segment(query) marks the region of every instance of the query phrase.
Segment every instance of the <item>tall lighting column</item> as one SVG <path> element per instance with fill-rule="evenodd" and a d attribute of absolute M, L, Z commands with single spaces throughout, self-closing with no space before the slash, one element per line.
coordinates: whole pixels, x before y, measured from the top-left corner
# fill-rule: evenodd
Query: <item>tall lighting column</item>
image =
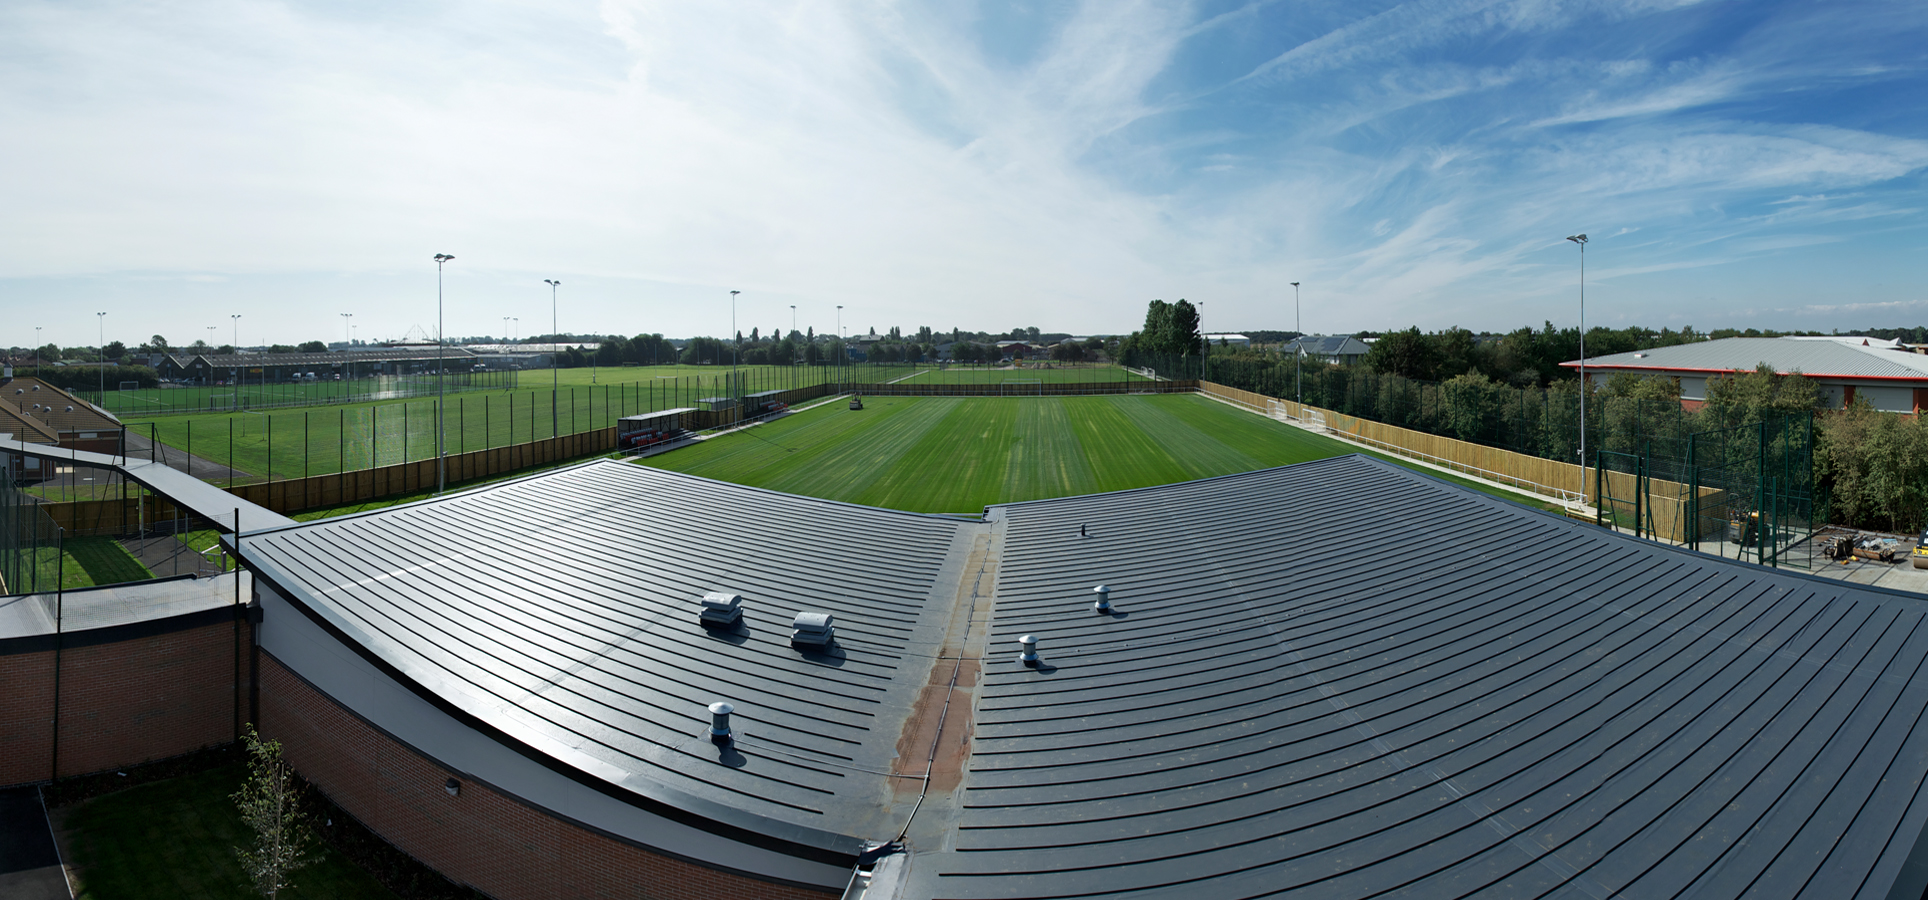
<path fill-rule="evenodd" d="M 347 381 L 352 380 L 352 370 L 348 367 L 349 359 L 348 354 L 352 353 L 352 343 L 350 327 L 353 313 L 339 313 L 344 320 L 344 359 L 341 376 L 343 383 L 342 389 L 345 394 L 347 387 Z"/>
<path fill-rule="evenodd" d="M 240 389 L 243 385 L 244 378 L 241 370 L 240 349 L 238 343 L 238 320 L 243 316 L 240 314 L 231 314 L 233 329 L 233 338 L 232 351 L 235 358 L 233 376 L 235 390 L 234 399 L 238 405 L 242 395 Z"/>
<path fill-rule="evenodd" d="M 792 374 L 791 378 L 792 388 L 796 388 L 797 370 L 797 358 L 793 358 L 793 364 L 791 370 Z M 793 325 L 791 334 L 795 334 L 796 314 L 796 307 L 793 303 L 790 307 L 793 315 Z M 799 359 L 802 351 L 799 346 L 796 351 Z M 793 342 L 793 347 L 796 346 Z"/>
<path fill-rule="evenodd" d="M 1585 497 L 1585 470 L 1587 463 L 1585 455 L 1586 443 L 1586 398 L 1589 391 L 1585 367 L 1584 272 L 1584 251 L 1589 238 L 1583 233 L 1565 238 L 1579 245 L 1581 252 L 1580 274 L 1579 339 L 1580 358 L 1579 362 L 1580 392 L 1579 408 L 1580 416 L 1579 428 L 1580 496 Z"/>
<path fill-rule="evenodd" d="M 559 396 L 559 330 L 557 308 L 557 291 L 561 282 L 554 279 L 544 279 L 552 288 L 552 391 L 552 437 L 559 433 L 559 417 L 556 410 L 557 401 Z"/>
<path fill-rule="evenodd" d="M 106 312 L 97 312 L 98 339 L 97 346 L 100 359 L 98 400 L 101 404 L 105 404 L 104 389 L 104 377 L 106 362 L 104 335 L 104 318 Z"/>
<path fill-rule="evenodd" d="M 446 452 L 445 397 L 446 376 L 445 367 L 445 341 L 443 307 L 443 268 L 445 263 L 455 258 L 451 254 L 439 253 L 432 257 L 437 264 L 438 277 L 437 378 L 438 384 L 437 435 L 438 493 L 444 491 L 446 486 Z"/>
<path fill-rule="evenodd" d="M 1299 414 L 1303 418 L 1303 404 L 1301 362 L 1303 351 L 1303 340 L 1305 336 L 1302 330 L 1302 321 L 1300 309 L 1300 282 L 1291 282 L 1295 290 L 1295 331 L 1299 332 L 1295 340 L 1295 402 L 1300 407 Z"/>
<path fill-rule="evenodd" d="M 735 313 L 737 296 L 742 292 L 738 290 L 731 290 L 731 314 L 732 360 L 731 383 L 732 398 L 736 401 L 732 405 L 738 407 L 738 421 L 742 418 L 740 406 L 742 395 L 738 372 L 740 343 L 737 339 Z"/>
<path fill-rule="evenodd" d="M 844 305 L 837 305 L 837 319 L 838 349 L 839 357 L 837 361 L 837 370 L 839 375 L 840 391 L 843 378 L 843 367 L 848 358 L 847 348 L 844 344 L 843 335 L 841 328 L 841 311 Z"/>

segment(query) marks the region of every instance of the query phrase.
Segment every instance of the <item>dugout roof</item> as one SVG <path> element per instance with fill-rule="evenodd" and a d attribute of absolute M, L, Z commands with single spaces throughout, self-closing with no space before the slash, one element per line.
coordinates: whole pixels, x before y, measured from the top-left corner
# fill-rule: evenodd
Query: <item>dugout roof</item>
<path fill-rule="evenodd" d="M 910 861 L 896 886 L 906 897 L 1742 896 L 1921 897 L 1928 755 L 1928 605 L 1920 598 L 1687 553 L 1476 494 L 1377 460 L 1351 456 L 1185 484 L 995 507 L 980 521 L 865 509 L 604 461 L 420 504 L 244 535 L 245 561 L 359 651 L 475 721 L 489 738 L 523 745 L 637 796 L 840 854 L 904 833 Z M 840 651 L 815 657 L 786 644 L 789 617 L 800 608 L 834 613 Z M 694 624 L 697 597 L 718 588 L 744 594 L 745 628 L 711 635 Z M 734 757 L 699 738 L 714 699 L 735 703 L 743 733 Z M 1041 665 L 1018 664 L 1016 636 L 1039 637 Z M 1090 608 L 1097 583 L 1112 588 L 1109 615 Z"/>

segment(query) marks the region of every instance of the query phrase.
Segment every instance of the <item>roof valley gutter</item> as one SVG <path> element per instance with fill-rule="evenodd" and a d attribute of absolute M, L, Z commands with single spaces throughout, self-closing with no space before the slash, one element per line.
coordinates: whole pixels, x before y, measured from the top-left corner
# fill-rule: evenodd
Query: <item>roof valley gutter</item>
<path fill-rule="evenodd" d="M 927 756 L 926 770 L 921 779 L 920 793 L 910 812 L 892 843 L 902 844 L 906 837 L 909 829 L 928 793 L 935 757 L 943 735 L 951 702 L 954 696 L 965 655 L 966 646 L 961 645 L 955 658 L 944 701 Z M 974 578 L 971 599 L 966 618 L 966 637 L 975 619 L 975 613 L 987 564 L 982 562 Z"/>

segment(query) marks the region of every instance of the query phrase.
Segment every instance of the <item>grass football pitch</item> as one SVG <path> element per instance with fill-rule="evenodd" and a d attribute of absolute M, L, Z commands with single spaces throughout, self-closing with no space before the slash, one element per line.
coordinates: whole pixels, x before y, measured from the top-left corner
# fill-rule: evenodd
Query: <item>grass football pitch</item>
<path fill-rule="evenodd" d="M 918 512 L 978 513 L 986 505 L 1118 490 L 1199 479 L 1355 453 L 1353 446 L 1192 395 L 1112 396 L 1003 398 L 870 398 L 858 412 L 840 401 L 645 460 L 646 465 L 796 494 Z M 1538 507 L 1544 504 L 1519 494 L 1489 489 L 1490 493 Z M 1472 481 L 1447 479 L 1488 491 Z"/>

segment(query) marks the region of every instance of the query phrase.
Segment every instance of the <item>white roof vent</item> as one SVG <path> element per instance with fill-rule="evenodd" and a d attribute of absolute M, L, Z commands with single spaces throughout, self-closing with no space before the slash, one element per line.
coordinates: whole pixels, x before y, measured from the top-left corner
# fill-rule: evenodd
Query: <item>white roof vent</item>
<path fill-rule="evenodd" d="M 1110 590 L 1107 585 L 1100 584 L 1092 590 L 1098 596 L 1093 606 L 1094 612 L 1101 614 L 1107 614 L 1112 610 L 1108 597 Z"/>
<path fill-rule="evenodd" d="M 797 614 L 793 622 L 792 644 L 804 646 L 826 646 L 834 640 L 834 618 L 831 614 L 805 611 Z"/>
<path fill-rule="evenodd" d="M 741 619 L 741 596 L 733 593 L 713 591 L 705 593 L 701 599 L 701 611 L 699 617 L 699 623 L 707 627 L 720 627 L 732 625 Z"/>
<path fill-rule="evenodd" d="M 729 718 L 734 710 L 730 703 L 718 701 L 709 705 L 708 710 L 712 715 L 712 724 L 710 730 L 710 736 L 712 743 L 722 746 L 732 742 L 732 734 Z"/>

